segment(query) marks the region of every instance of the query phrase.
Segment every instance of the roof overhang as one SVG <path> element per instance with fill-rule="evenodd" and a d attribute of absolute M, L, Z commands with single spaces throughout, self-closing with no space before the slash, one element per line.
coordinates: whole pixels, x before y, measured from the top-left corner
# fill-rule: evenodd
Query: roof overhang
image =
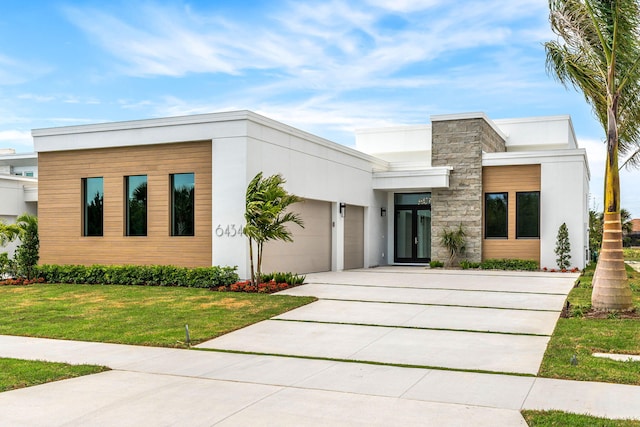
<path fill-rule="evenodd" d="M 590 179 L 590 172 L 586 149 L 579 148 L 577 149 L 553 150 L 520 152 L 520 151 L 511 152 L 489 153 L 482 152 L 482 166 L 496 166 L 519 165 L 530 164 L 553 163 L 558 163 L 576 161 L 583 163 L 586 173 L 588 179 Z"/>
<path fill-rule="evenodd" d="M 385 172 L 373 172 L 373 190 L 399 191 L 407 191 L 420 190 L 430 188 L 449 188 L 449 179 L 450 173 L 453 168 L 449 166 L 443 167 L 434 167 L 418 170 L 391 171 Z"/>
<path fill-rule="evenodd" d="M 33 152 L 33 153 L 10 154 L 6 155 L 0 155 L 0 166 L 12 166 L 16 167 L 33 166 L 37 166 L 37 153 Z"/>

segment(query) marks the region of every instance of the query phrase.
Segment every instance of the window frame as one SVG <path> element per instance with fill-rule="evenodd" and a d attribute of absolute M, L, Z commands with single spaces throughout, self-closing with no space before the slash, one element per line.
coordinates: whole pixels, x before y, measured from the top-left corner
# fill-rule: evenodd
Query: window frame
<path fill-rule="evenodd" d="M 508 240 L 509 236 L 509 192 L 484 192 L 484 238 L 494 240 Z M 489 196 L 493 196 L 494 195 L 503 195 L 505 203 L 505 218 L 504 216 L 505 225 L 504 223 L 505 234 L 504 236 L 500 235 L 501 236 L 489 235 L 488 233 L 489 225 L 488 223 L 489 217 L 487 213 L 488 205 L 487 201 Z"/>
<path fill-rule="evenodd" d="M 172 237 L 194 237 L 196 230 L 195 214 L 196 208 L 196 198 L 195 194 L 196 180 L 196 176 L 195 172 L 182 172 L 180 173 L 173 173 L 169 175 L 169 190 L 170 194 L 169 213 L 169 235 Z M 191 210 L 191 233 L 177 233 L 177 228 L 175 222 L 175 191 L 175 177 L 178 175 L 192 175 L 192 186 L 193 190 Z"/>
<path fill-rule="evenodd" d="M 127 237 L 144 237 L 148 236 L 148 175 L 144 174 L 137 175 L 129 175 L 124 177 L 124 201 L 125 206 L 124 210 L 125 214 L 124 221 L 124 235 Z M 144 197 L 144 216 L 143 233 L 137 234 L 132 234 L 131 227 L 132 224 L 130 206 L 131 201 L 130 192 L 131 178 L 140 178 L 144 176 L 144 183 L 147 187 Z M 141 182 L 138 186 L 143 184 Z"/>
<path fill-rule="evenodd" d="M 81 227 L 82 233 L 82 237 L 104 237 L 104 177 L 85 177 L 81 179 L 82 215 L 82 223 Z M 89 211 L 88 194 L 89 180 L 93 180 L 96 179 L 101 179 L 101 190 L 99 194 L 101 195 L 100 202 L 100 229 L 98 234 L 89 234 Z"/>
<path fill-rule="evenodd" d="M 516 239 L 527 239 L 536 240 L 540 239 L 540 217 L 541 207 L 540 190 L 535 190 L 533 191 L 520 191 L 516 192 L 516 210 L 515 214 L 516 228 L 515 232 L 516 234 Z M 522 194 L 537 194 L 537 236 L 519 236 L 519 219 L 520 205 L 520 201 L 518 196 Z"/>

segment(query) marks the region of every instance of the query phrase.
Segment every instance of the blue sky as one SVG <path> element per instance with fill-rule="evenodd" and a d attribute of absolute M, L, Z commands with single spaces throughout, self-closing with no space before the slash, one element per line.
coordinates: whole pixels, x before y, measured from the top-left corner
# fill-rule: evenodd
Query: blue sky
<path fill-rule="evenodd" d="M 448 1 L 444 0 L 206 1 L 75 1 L 33 0 L 26 2 L 3 2 L 0 17 L 0 131 L 0 148 L 15 148 L 18 153 L 33 151 L 30 130 L 34 128 L 248 109 L 348 146 L 354 145 L 353 129 L 396 125 L 428 123 L 430 115 L 482 111 L 492 119 L 571 114 L 580 146 L 588 150 L 591 165 L 593 206 L 602 209 L 603 132 L 580 93 L 566 89 L 546 74 L 543 42 L 553 38 L 547 19 L 547 2 L 540 0 L 500 0 Z M 640 218 L 640 171 L 622 172 L 622 205 Z"/>

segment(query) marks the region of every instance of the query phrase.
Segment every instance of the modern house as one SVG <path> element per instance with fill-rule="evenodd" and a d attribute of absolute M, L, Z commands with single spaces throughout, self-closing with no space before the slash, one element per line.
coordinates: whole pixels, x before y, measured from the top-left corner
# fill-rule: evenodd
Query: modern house
<path fill-rule="evenodd" d="M 23 154 L 16 154 L 14 150 L 8 149 L 0 150 L 0 219 L 6 223 L 14 223 L 18 216 L 24 213 L 37 214 L 38 187 L 37 186 L 37 156 L 35 153 Z M 0 247 L 0 252 L 8 252 L 12 256 L 17 242 L 12 242 L 4 248 Z"/>
<path fill-rule="evenodd" d="M 393 264 L 424 264 L 433 259 L 444 260 L 447 255 L 438 238 L 443 229 L 462 225 L 467 235 L 466 258 L 473 262 L 488 258 L 534 259 L 543 267 L 555 268 L 555 241 L 559 226 L 566 222 L 570 234 L 572 266 L 583 267 L 588 257 L 588 199 L 589 173 L 585 149 L 578 149 L 570 116 L 492 120 L 482 113 L 432 116 L 428 125 L 363 130 L 356 133 L 356 149 L 349 148 L 246 110 L 210 114 L 33 130 L 39 172 L 38 207 L 42 263 L 77 264 L 173 264 L 189 266 L 237 265 L 241 276 L 249 276 L 248 240 L 242 234 L 246 184 L 260 171 L 267 175 L 279 173 L 285 177 L 287 190 L 306 200 L 294 206 L 305 222 L 304 230 L 293 225 L 294 243 L 270 242 L 265 250 L 264 271 L 316 272 Z"/>

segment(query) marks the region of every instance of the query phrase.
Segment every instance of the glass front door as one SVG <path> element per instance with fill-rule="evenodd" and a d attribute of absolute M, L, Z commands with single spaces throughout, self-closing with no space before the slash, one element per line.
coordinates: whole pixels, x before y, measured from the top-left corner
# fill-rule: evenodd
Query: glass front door
<path fill-rule="evenodd" d="M 395 217 L 395 246 L 394 261 L 400 263 L 404 262 L 411 263 L 426 263 L 430 261 L 431 256 L 430 252 L 431 248 L 431 216 L 430 193 L 421 193 L 419 194 L 396 194 Z M 412 204 L 398 204 L 403 202 Z"/>

